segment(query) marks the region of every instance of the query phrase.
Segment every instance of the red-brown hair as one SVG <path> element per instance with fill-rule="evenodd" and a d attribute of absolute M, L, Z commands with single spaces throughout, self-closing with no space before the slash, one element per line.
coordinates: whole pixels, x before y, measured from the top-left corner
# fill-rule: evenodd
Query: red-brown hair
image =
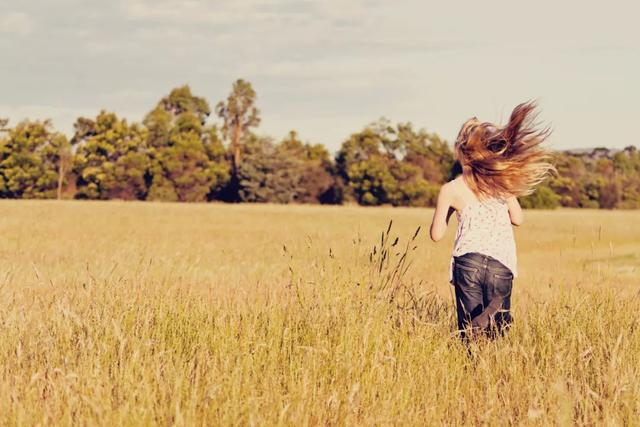
<path fill-rule="evenodd" d="M 535 111 L 537 105 L 533 102 L 526 102 L 515 107 L 507 124 L 502 127 L 473 118 L 464 123 L 460 131 L 455 144 L 456 156 L 461 165 L 465 181 L 474 193 L 481 197 L 497 197 L 524 196 L 532 193 L 536 185 L 543 181 L 550 172 L 555 170 L 549 159 L 549 151 L 541 146 L 550 133 L 549 128 L 539 129 L 535 121 L 536 116 Z"/>

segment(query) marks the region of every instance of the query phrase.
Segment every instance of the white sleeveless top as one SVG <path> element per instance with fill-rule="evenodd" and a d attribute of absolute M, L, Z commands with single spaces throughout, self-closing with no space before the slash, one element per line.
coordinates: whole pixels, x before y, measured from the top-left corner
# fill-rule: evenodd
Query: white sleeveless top
<path fill-rule="evenodd" d="M 475 252 L 493 257 L 512 271 L 513 275 L 517 278 L 517 265 L 515 240 L 506 200 L 493 198 L 469 202 L 461 211 L 456 211 L 458 223 L 451 263 L 450 280 L 453 280 L 453 257 Z"/>

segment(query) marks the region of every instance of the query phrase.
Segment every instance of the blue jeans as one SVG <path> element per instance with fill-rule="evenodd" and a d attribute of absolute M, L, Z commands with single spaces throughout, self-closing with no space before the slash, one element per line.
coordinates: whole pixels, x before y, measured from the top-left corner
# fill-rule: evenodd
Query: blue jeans
<path fill-rule="evenodd" d="M 464 336 L 470 329 L 474 331 L 501 332 L 512 322 L 510 311 L 513 274 L 510 269 L 492 257 L 478 253 L 468 253 L 458 257 L 454 257 L 453 274 L 453 282 L 455 289 L 458 324 L 458 328 Z"/>

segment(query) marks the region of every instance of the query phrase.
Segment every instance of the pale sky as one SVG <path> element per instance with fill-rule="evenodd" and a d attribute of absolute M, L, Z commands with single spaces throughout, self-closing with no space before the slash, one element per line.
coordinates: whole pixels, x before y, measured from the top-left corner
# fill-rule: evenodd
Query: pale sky
<path fill-rule="evenodd" d="M 2 0 L 0 7 L 0 117 L 9 117 L 14 124 L 22 118 L 52 119 L 56 128 L 70 135 L 77 116 L 94 116 L 103 108 L 138 122 L 171 88 L 188 83 L 196 95 L 205 97 L 212 107 L 226 97 L 235 78 L 245 78 L 254 85 L 263 119 L 258 133 L 280 139 L 292 128 L 305 140 L 322 143 L 334 150 L 352 133 L 384 115 L 393 122 L 409 121 L 452 142 L 461 123 L 474 114 L 483 120 L 499 122 L 507 118 L 512 107 L 525 100 L 537 98 L 543 111 L 540 117 L 555 128 L 550 143 L 555 148 L 640 145 L 637 131 L 640 112 L 640 9 L 639 1 L 522 1 L 328 0 L 217 0 Z"/>

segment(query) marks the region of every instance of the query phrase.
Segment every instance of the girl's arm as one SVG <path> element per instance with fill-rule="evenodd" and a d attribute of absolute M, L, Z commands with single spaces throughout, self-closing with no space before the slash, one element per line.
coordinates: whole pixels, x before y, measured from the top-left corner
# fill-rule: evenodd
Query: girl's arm
<path fill-rule="evenodd" d="M 451 186 L 449 183 L 442 186 L 438 196 L 436 208 L 434 213 L 430 230 L 430 236 L 433 241 L 436 242 L 440 240 L 444 237 L 451 214 L 455 211 L 453 207 L 452 208 L 453 194 Z"/>
<path fill-rule="evenodd" d="M 513 225 L 518 226 L 522 224 L 524 220 L 524 216 L 523 211 L 516 197 L 513 196 L 507 199 L 508 208 L 511 222 Z"/>

